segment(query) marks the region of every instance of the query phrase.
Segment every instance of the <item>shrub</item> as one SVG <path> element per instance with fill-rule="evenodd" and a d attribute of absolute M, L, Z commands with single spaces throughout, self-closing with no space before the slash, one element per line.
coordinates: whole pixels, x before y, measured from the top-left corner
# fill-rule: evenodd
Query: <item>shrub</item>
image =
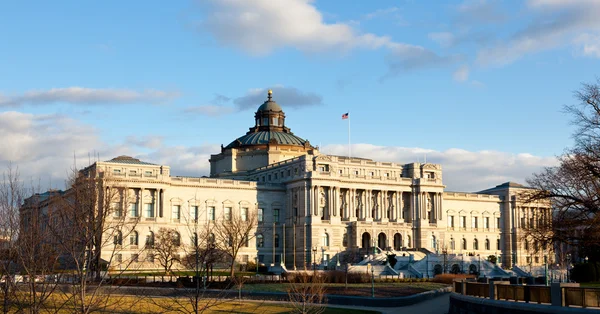
<path fill-rule="evenodd" d="M 452 284 L 452 282 L 456 279 L 465 279 L 476 278 L 476 276 L 475 275 L 467 274 L 441 274 L 435 276 L 432 281 L 438 283 Z"/>

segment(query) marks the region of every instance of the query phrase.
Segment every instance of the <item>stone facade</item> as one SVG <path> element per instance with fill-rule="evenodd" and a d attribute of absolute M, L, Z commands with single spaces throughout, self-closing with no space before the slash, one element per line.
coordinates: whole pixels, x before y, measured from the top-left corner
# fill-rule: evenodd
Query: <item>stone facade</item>
<path fill-rule="evenodd" d="M 260 212 L 255 238 L 238 254 L 238 262 L 243 263 L 257 259 L 265 265 L 284 263 L 288 269 L 301 269 L 316 264 L 322 267 L 338 262 L 356 261 L 373 252 L 373 247 L 392 251 L 421 250 L 487 257 L 493 255 L 500 256 L 503 264 L 538 265 L 543 263 L 542 253 L 533 256 L 519 239 L 521 225 L 533 223 L 551 213 L 548 204 L 525 205 L 520 202 L 518 192 L 526 188 L 510 182 L 478 193 L 444 192 L 442 165 L 427 163 L 402 164 L 322 154 L 307 141 L 295 136 L 285 125 L 285 114 L 270 96 L 255 114 L 255 124 L 248 133 L 222 148 L 220 153 L 211 156 L 211 177 L 200 178 L 172 176 L 168 165 L 155 165 L 124 156 L 104 162 L 97 162 L 85 170 L 105 176 L 107 189 L 112 186 L 126 189 L 128 193 L 117 205 L 124 209 L 112 220 L 130 219 L 135 229 L 126 232 L 132 239 L 124 238 L 112 265 L 134 259 L 139 268 L 149 269 L 158 267 L 150 258 L 144 258 L 143 242 L 161 227 L 177 228 L 183 244 L 189 243 L 194 228 L 201 228 L 226 212 L 234 213 L 249 209 Z"/>

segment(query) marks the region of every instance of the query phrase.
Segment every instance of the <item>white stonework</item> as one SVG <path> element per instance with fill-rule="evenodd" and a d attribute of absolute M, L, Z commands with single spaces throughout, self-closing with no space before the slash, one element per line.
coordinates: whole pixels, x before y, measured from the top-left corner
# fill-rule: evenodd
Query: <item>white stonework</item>
<path fill-rule="evenodd" d="M 137 254 L 140 268 L 156 268 L 160 267 L 143 259 L 143 241 L 152 232 L 156 233 L 161 226 L 179 229 L 183 245 L 189 243 L 194 227 L 193 211 L 198 213 L 198 228 L 211 223 L 209 215 L 214 207 L 215 215 L 222 215 L 229 207 L 235 213 L 245 207 L 263 211 L 263 218 L 255 231 L 264 238 L 264 246 L 258 248 L 255 239 L 239 253 L 238 262 L 253 261 L 256 256 L 263 265 L 279 263 L 281 258 L 288 269 L 310 268 L 312 264 L 329 265 L 338 261 L 357 261 L 377 247 L 383 250 L 403 251 L 415 249 L 485 257 L 492 255 L 500 256 L 503 265 L 528 265 L 530 261 L 535 265 L 543 264 L 542 253 L 530 257 L 519 239 L 520 226 L 545 212 L 549 213 L 549 206 L 538 207 L 522 205 L 516 193 L 525 188 L 511 182 L 478 193 L 444 192 L 442 165 L 426 163 L 402 164 L 322 154 L 307 141 L 293 135 L 284 123 L 285 114 L 270 96 L 255 114 L 255 125 L 249 132 L 222 149 L 219 154 L 211 156 L 211 177 L 200 178 L 172 176 L 168 165 L 155 165 L 124 157 L 94 164 L 89 168 L 104 172 L 108 185 L 130 188 L 128 204 L 137 204 L 138 218 L 125 209 L 123 216 L 112 219 L 133 219 L 138 237 L 138 246 L 130 245 L 129 239 L 124 238 L 120 253 L 123 261 Z M 275 247 L 274 234 L 279 238 L 279 246 Z"/>

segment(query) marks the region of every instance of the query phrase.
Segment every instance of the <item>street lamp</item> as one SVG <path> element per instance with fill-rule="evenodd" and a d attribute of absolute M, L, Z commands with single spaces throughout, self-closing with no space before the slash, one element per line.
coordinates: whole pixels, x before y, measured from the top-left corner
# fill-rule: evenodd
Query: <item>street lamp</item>
<path fill-rule="evenodd" d="M 258 276 L 258 270 L 259 266 L 258 262 L 259 262 L 258 256 L 255 256 L 256 266 L 256 276 Z"/>
<path fill-rule="evenodd" d="M 585 259 L 585 263 L 588 263 L 589 258 L 586 256 Z"/>
<path fill-rule="evenodd" d="M 371 284 L 372 282 L 372 298 L 375 298 L 374 281 L 374 268 L 372 264 L 371 266 L 372 280 Z"/>
<path fill-rule="evenodd" d="M 567 274 L 566 273 L 567 282 L 570 282 L 569 273 L 570 264 L 571 260 L 571 254 L 567 254 L 566 256 L 567 262 L 566 268 Z"/>
<path fill-rule="evenodd" d="M 315 273 L 316 269 L 316 256 L 317 248 L 316 246 L 312 248 L 313 254 L 313 270 Z"/>

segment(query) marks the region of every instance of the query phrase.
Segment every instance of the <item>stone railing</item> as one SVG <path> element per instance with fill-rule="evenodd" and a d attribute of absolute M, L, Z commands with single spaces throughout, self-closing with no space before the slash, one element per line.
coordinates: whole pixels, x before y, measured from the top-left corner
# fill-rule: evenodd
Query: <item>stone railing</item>
<path fill-rule="evenodd" d="M 490 300 L 505 301 L 530 304 L 537 304 L 557 307 L 600 308 L 600 288 L 582 288 L 576 283 L 553 283 L 549 286 L 531 285 L 512 285 L 507 281 L 490 281 L 489 283 L 471 282 L 462 280 L 454 282 L 454 292 L 466 296 L 489 299 Z M 465 298 L 460 302 L 465 302 Z"/>

